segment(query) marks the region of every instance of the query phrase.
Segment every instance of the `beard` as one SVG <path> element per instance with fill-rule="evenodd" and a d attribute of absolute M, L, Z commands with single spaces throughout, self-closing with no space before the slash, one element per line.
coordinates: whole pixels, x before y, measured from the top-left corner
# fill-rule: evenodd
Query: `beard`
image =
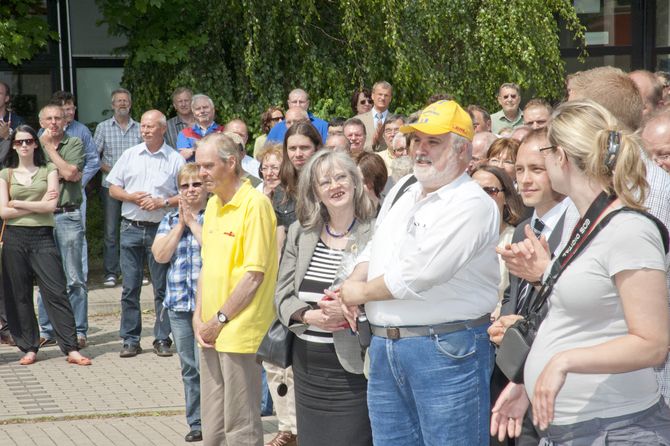
<path fill-rule="evenodd" d="M 434 190 L 438 189 L 454 180 L 460 174 L 453 165 L 449 166 L 449 165 L 442 171 L 437 170 L 430 160 L 426 157 L 417 157 L 414 164 L 413 171 L 415 176 L 424 189 Z M 420 161 L 427 162 L 430 164 L 419 164 Z"/>

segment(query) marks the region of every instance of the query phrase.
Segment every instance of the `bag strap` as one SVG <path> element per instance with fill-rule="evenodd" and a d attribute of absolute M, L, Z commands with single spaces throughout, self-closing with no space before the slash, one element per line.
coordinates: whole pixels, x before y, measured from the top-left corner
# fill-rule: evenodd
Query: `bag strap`
<path fill-rule="evenodd" d="M 394 197 L 390 207 L 393 207 L 395 204 L 399 199 L 408 189 L 411 185 L 417 182 L 417 179 L 415 175 L 411 175 L 405 182 L 399 190 L 395 197 Z"/>
<path fill-rule="evenodd" d="M 8 178 L 8 201 L 11 200 L 11 186 L 13 173 L 13 169 L 9 167 Z M 0 230 L 0 242 L 2 242 L 3 241 L 4 233 L 6 225 L 6 219 L 3 219 L 2 227 Z"/>

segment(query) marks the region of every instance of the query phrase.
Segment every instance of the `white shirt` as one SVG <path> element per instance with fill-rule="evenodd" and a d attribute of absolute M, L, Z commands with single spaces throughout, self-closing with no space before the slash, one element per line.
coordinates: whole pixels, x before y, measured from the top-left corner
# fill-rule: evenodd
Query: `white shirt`
<path fill-rule="evenodd" d="M 568 206 L 572 202 L 570 198 L 567 197 L 554 206 L 541 217 L 539 219 L 545 224 L 541 234 L 548 240 L 559 221 L 565 212 Z M 534 210 L 530 223 L 531 229 L 537 219 L 538 219 L 537 211 Z"/>
<path fill-rule="evenodd" d="M 146 192 L 163 200 L 177 195 L 177 175 L 180 168 L 185 162 L 184 158 L 176 151 L 164 143 L 158 151 L 152 154 L 148 149 L 145 142 L 125 150 L 108 175 L 107 180 L 110 184 L 123 188 L 127 193 Z M 133 202 L 123 201 L 121 213 L 123 217 L 130 220 L 141 221 L 160 222 L 168 210 L 163 208 L 150 211 L 143 210 Z"/>
<path fill-rule="evenodd" d="M 383 275 L 386 285 L 393 295 L 393 300 L 366 303 L 366 312 L 371 323 L 383 326 L 432 325 L 446 322 L 474 319 L 493 311 L 498 300 L 499 268 L 495 250 L 499 237 L 499 213 L 494 203 L 468 175 L 463 174 L 457 179 L 422 198 L 422 186 L 418 183 L 413 184 L 391 208 L 392 199 L 408 177 L 402 178 L 390 193 L 380 212 L 369 254 L 370 258 L 368 281 Z"/>
<path fill-rule="evenodd" d="M 260 165 L 259 161 L 254 158 L 249 156 L 250 155 L 245 155 L 241 162 L 241 166 L 244 171 L 250 175 L 256 178 L 260 179 L 259 173 Z"/>

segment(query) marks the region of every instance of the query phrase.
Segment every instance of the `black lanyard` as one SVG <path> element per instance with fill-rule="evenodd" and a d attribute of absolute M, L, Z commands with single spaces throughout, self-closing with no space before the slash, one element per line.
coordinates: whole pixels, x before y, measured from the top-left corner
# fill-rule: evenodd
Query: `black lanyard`
<path fill-rule="evenodd" d="M 609 219 L 600 220 L 603 214 L 617 197 L 614 195 L 609 195 L 605 192 L 601 192 L 588 209 L 585 215 L 578 222 L 570 237 L 570 240 L 553 264 L 549 275 L 539 292 L 537 298 L 529 310 L 529 316 L 539 311 L 547 300 L 557 280 L 570 263 L 578 256 L 609 221 Z"/>

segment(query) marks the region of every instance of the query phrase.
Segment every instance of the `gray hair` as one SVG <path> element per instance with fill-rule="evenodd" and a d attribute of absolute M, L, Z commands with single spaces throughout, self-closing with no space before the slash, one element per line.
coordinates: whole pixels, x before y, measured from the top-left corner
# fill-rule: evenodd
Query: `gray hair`
<path fill-rule="evenodd" d="M 405 176 L 413 172 L 413 168 L 414 162 L 410 156 L 402 156 L 393 159 L 391 163 L 391 177 L 395 183 Z"/>
<path fill-rule="evenodd" d="M 498 96 L 500 96 L 502 89 L 505 88 L 513 89 L 518 93 L 516 94 L 520 95 L 520 88 L 518 84 L 510 82 L 506 82 L 508 83 L 503 83 L 499 88 L 498 92 Z"/>
<path fill-rule="evenodd" d="M 218 157 L 225 162 L 232 158 L 235 160 L 235 172 L 238 177 L 240 177 L 242 173 L 240 158 L 239 144 L 234 141 L 231 137 L 221 133 L 211 133 L 200 140 L 196 141 L 195 147 L 196 151 L 202 146 L 206 144 L 211 144 L 216 148 Z"/>
<path fill-rule="evenodd" d="M 296 215 L 302 226 L 308 229 L 312 229 L 330 220 L 327 208 L 319 200 L 317 191 L 318 187 L 318 173 L 332 171 L 336 166 L 344 170 L 353 183 L 354 193 L 354 215 L 360 221 L 368 221 L 374 217 L 376 210 L 374 205 L 367 195 L 363 186 L 363 178 L 355 162 L 347 154 L 337 151 L 321 150 L 313 155 L 300 172 L 296 202 Z"/>
<path fill-rule="evenodd" d="M 114 97 L 118 94 L 125 94 L 127 95 L 129 100 L 132 102 L 132 98 L 131 94 L 127 89 L 123 88 L 118 88 L 114 90 L 113 90 L 111 94 L 111 99 L 114 100 Z"/>
<path fill-rule="evenodd" d="M 472 159 L 472 145 L 470 140 L 462 136 L 455 133 L 451 133 L 451 142 L 452 148 L 456 153 L 460 152 L 464 145 L 465 147 L 465 153 L 466 157 L 465 161 L 468 162 Z"/>
<path fill-rule="evenodd" d="M 393 88 L 392 86 L 389 82 L 385 81 L 381 80 L 383 81 L 379 81 L 374 84 L 371 90 L 373 92 L 378 88 L 386 89 L 391 91 L 392 92 L 393 92 Z"/>
<path fill-rule="evenodd" d="M 204 94 L 197 94 L 192 96 L 191 103 L 191 107 L 192 109 L 195 103 L 195 102 L 202 99 L 207 100 L 212 108 L 215 108 L 212 99 L 208 96 Z"/>

